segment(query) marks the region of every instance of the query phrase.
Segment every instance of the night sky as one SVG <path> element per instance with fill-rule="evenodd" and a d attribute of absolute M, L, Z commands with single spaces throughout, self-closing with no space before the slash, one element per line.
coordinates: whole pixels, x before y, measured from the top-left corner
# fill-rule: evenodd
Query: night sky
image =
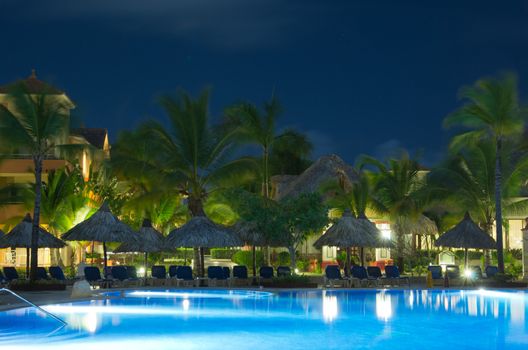
<path fill-rule="evenodd" d="M 459 88 L 480 78 L 508 70 L 518 72 L 522 93 L 528 73 L 528 1 L 350 1 L 210 0 L 42 1 L 0 0 L 0 84 L 26 77 L 34 67 L 39 77 L 65 90 L 78 106 L 76 113 L 88 127 L 107 127 L 113 140 L 120 129 L 131 128 L 149 117 L 162 118 L 164 114 L 156 102 L 159 94 L 175 92 L 179 86 L 195 94 L 208 85 L 212 88 L 212 111 L 217 117 L 225 106 L 241 100 L 248 100 L 260 104 L 275 92 L 285 109 L 279 125 L 298 128 L 309 135 L 316 146 L 316 155 L 335 152 L 352 163 L 363 152 L 383 158 L 399 147 L 405 147 L 413 153 L 422 150 L 423 163 L 432 164 L 440 159 L 450 136 L 442 127 L 442 119 L 459 104 L 457 94 Z"/>

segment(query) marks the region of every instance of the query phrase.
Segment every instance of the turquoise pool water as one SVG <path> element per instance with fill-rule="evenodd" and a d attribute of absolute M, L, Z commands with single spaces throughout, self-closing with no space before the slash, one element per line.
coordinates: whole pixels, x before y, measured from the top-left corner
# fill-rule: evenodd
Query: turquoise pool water
<path fill-rule="evenodd" d="M 131 291 L 120 297 L 115 295 L 107 299 L 44 306 L 47 310 L 64 319 L 69 326 L 57 330 L 58 323 L 33 307 L 0 312 L 0 349 L 131 349 L 153 350 L 158 349 L 388 349 L 528 349 L 528 294 L 521 291 L 459 291 L 403 290 L 306 291 L 271 293 L 265 292 L 209 290 L 168 290 L 164 291 Z"/>

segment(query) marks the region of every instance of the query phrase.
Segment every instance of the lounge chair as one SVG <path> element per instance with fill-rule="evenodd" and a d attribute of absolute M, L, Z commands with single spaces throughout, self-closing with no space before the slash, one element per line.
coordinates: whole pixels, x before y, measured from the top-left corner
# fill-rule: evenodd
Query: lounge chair
<path fill-rule="evenodd" d="M 385 267 L 385 271 L 386 277 L 388 280 L 393 281 L 400 285 L 400 282 L 405 281 L 407 282 L 408 287 L 410 287 L 410 281 L 409 277 L 404 277 L 400 275 L 399 269 L 397 266 L 393 265 L 386 265 Z"/>
<path fill-rule="evenodd" d="M 250 285 L 251 281 L 248 277 L 248 271 L 246 266 L 240 265 L 238 265 L 233 267 L 233 276 L 230 281 L 236 284 L 240 282 L 241 283 L 248 285 Z"/>
<path fill-rule="evenodd" d="M 499 271 L 497 266 L 486 266 L 485 270 L 486 278 L 493 278 Z"/>
<path fill-rule="evenodd" d="M 327 265 L 325 269 L 324 283 L 324 287 L 329 286 L 332 288 L 336 285 L 334 284 L 339 284 L 344 287 L 348 287 L 350 282 L 350 280 L 345 278 L 341 275 L 340 267 L 337 265 Z"/>
<path fill-rule="evenodd" d="M 223 268 L 220 266 L 209 266 L 207 270 L 207 280 L 208 286 L 215 286 L 218 284 L 222 284 L 227 285 L 228 279 L 225 274 Z"/>
<path fill-rule="evenodd" d="M 7 281 L 2 271 L 0 269 L 0 286 L 2 286 L 7 285 Z"/>
<path fill-rule="evenodd" d="M 169 278 L 174 279 L 176 278 L 176 273 L 179 266 L 175 265 L 170 265 L 168 271 Z"/>
<path fill-rule="evenodd" d="M 126 266 L 113 266 L 111 270 L 112 276 L 115 281 L 123 287 L 127 287 L 131 285 L 136 286 L 140 285 L 139 284 L 139 280 L 136 274 L 136 278 L 131 277 Z"/>
<path fill-rule="evenodd" d="M 76 280 L 74 279 L 70 279 L 66 278 L 64 273 L 61 267 L 59 266 L 51 266 L 48 268 L 48 272 L 51 278 L 59 282 L 66 284 L 72 284 Z"/>
<path fill-rule="evenodd" d="M 188 285 L 193 286 L 195 282 L 195 280 L 193 276 L 192 269 L 190 266 L 178 266 L 176 269 L 176 274 L 171 281 L 175 281 L 177 286 L 184 285 Z"/>
<path fill-rule="evenodd" d="M 471 278 L 475 280 L 481 280 L 483 277 L 482 270 L 480 266 L 470 266 L 469 269 L 471 272 Z"/>
<path fill-rule="evenodd" d="M 230 279 L 231 277 L 231 271 L 229 267 L 225 266 L 222 267 L 222 268 L 224 276 L 226 279 Z"/>
<path fill-rule="evenodd" d="M 10 283 L 14 281 L 20 280 L 20 278 L 17 271 L 14 267 L 4 267 L 3 270 L 5 279 L 7 283 Z"/>
<path fill-rule="evenodd" d="M 37 277 L 36 275 L 37 280 L 48 280 L 50 279 L 45 268 L 43 267 L 37 267 Z"/>
<path fill-rule="evenodd" d="M 125 266 L 127 274 L 127 277 L 130 282 L 137 282 L 139 286 L 139 282 L 140 280 L 137 275 L 137 270 L 135 266 Z"/>
<path fill-rule="evenodd" d="M 261 266 L 259 270 L 259 281 L 267 280 L 271 280 L 274 276 L 274 274 L 273 267 L 269 266 Z"/>
<path fill-rule="evenodd" d="M 378 286 L 381 281 L 385 280 L 385 279 L 382 274 L 381 268 L 378 266 L 368 266 L 367 269 L 367 273 L 369 280 L 373 280 L 377 281 L 377 284 Z"/>
<path fill-rule="evenodd" d="M 167 276 L 166 267 L 163 265 L 156 265 L 151 267 L 151 277 L 152 285 L 154 286 L 161 285 L 165 285 L 167 281 Z"/>
<path fill-rule="evenodd" d="M 278 266 L 277 269 L 277 277 L 285 277 L 290 276 L 292 275 L 291 270 L 289 266 Z"/>
<path fill-rule="evenodd" d="M 111 287 L 112 283 L 112 280 L 108 279 L 103 279 L 100 272 L 99 268 L 98 268 L 94 266 L 86 266 L 84 269 L 84 276 L 87 282 L 93 287 L 107 288 Z"/>
<path fill-rule="evenodd" d="M 362 266 L 354 265 L 351 270 L 352 280 L 351 278 L 351 283 L 356 283 L 360 286 L 364 286 L 373 285 L 377 286 L 379 284 L 378 283 L 377 279 L 370 279 L 367 273 L 367 272 L 366 268 Z"/>
<path fill-rule="evenodd" d="M 429 265 L 428 267 L 428 271 L 430 271 L 432 276 L 433 284 L 443 284 L 444 282 L 442 267 L 439 265 Z"/>

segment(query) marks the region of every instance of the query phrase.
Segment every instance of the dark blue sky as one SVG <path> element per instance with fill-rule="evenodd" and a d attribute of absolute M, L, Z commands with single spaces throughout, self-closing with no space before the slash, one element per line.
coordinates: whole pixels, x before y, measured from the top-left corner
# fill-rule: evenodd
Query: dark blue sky
<path fill-rule="evenodd" d="M 334 152 L 351 162 L 361 153 L 383 156 L 401 145 L 412 152 L 423 150 L 424 162 L 430 164 L 440 158 L 448 139 L 448 134 L 441 126 L 442 118 L 458 105 L 457 92 L 461 86 L 505 70 L 514 70 L 520 75 L 521 90 L 528 75 L 528 3 L 524 1 L 381 1 L 179 0 L 150 0 L 34 1 L 0 0 L 0 83 L 27 76 L 32 68 L 36 68 L 38 76 L 64 89 L 78 105 L 77 113 L 89 127 L 107 127 L 114 138 L 120 129 L 133 127 L 148 117 L 162 118 L 163 114 L 156 101 L 157 96 L 181 87 L 195 93 L 205 86 L 213 86 L 212 109 L 217 116 L 224 107 L 241 99 L 260 103 L 269 98 L 274 88 L 284 107 L 281 125 L 295 127 L 309 134 L 316 146 L 316 154 Z"/>

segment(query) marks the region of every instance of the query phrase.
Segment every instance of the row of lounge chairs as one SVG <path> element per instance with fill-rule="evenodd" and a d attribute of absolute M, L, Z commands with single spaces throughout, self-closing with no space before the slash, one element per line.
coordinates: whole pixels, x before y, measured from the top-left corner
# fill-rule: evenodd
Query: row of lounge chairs
<path fill-rule="evenodd" d="M 37 267 L 37 280 L 51 280 L 66 281 L 65 275 L 62 270 L 59 266 L 52 266 L 48 268 L 48 272 L 44 267 Z M 4 284 L 7 285 L 13 282 L 17 281 L 22 280 L 15 267 L 3 267 L 3 271 L 0 269 L 0 284 Z"/>
<path fill-rule="evenodd" d="M 446 265 L 445 270 L 439 265 L 430 265 L 427 270 L 431 272 L 433 281 L 443 281 L 446 277 L 450 280 L 457 280 L 462 278 L 460 271 L 459 266 L 455 265 Z M 480 266 L 471 266 L 469 268 L 471 272 L 470 276 L 463 276 L 467 278 L 474 280 L 478 280 L 490 278 L 494 277 L 499 271 L 497 266 L 487 266 L 485 269 L 485 275 L 484 275 Z"/>
<path fill-rule="evenodd" d="M 248 270 L 246 266 L 238 265 L 233 267 L 232 272 L 229 267 L 215 266 L 209 266 L 207 270 L 207 277 L 202 278 L 193 276 L 193 272 L 191 266 L 181 266 L 171 265 L 168 269 L 163 265 L 156 265 L 151 267 L 151 276 L 148 280 L 150 285 L 157 286 L 199 286 L 203 280 L 210 286 L 225 285 L 223 286 L 242 285 L 250 285 L 253 279 L 248 277 Z M 85 279 L 93 286 L 106 287 L 119 286 L 123 287 L 139 285 L 142 280 L 137 277 L 136 269 L 132 266 L 115 266 L 111 267 L 107 274 L 110 278 L 103 278 L 99 269 L 93 266 L 89 266 L 84 269 Z M 291 275 L 291 269 L 287 266 L 279 266 L 275 272 L 272 266 L 264 266 L 259 269 L 259 276 L 255 277 L 260 281 L 270 279 L 278 275 L 278 277 Z"/>
<path fill-rule="evenodd" d="M 383 275 L 381 269 L 377 266 L 370 266 L 366 267 L 362 266 L 353 266 L 351 269 L 351 275 L 348 277 L 342 276 L 339 265 L 329 265 L 325 268 L 324 285 L 326 287 L 342 286 L 345 287 L 365 287 L 372 286 L 377 287 L 381 285 L 401 285 L 402 282 L 409 286 L 410 286 L 410 281 L 408 277 L 401 276 L 398 267 L 393 265 L 389 265 L 385 266 L 385 275 Z"/>

